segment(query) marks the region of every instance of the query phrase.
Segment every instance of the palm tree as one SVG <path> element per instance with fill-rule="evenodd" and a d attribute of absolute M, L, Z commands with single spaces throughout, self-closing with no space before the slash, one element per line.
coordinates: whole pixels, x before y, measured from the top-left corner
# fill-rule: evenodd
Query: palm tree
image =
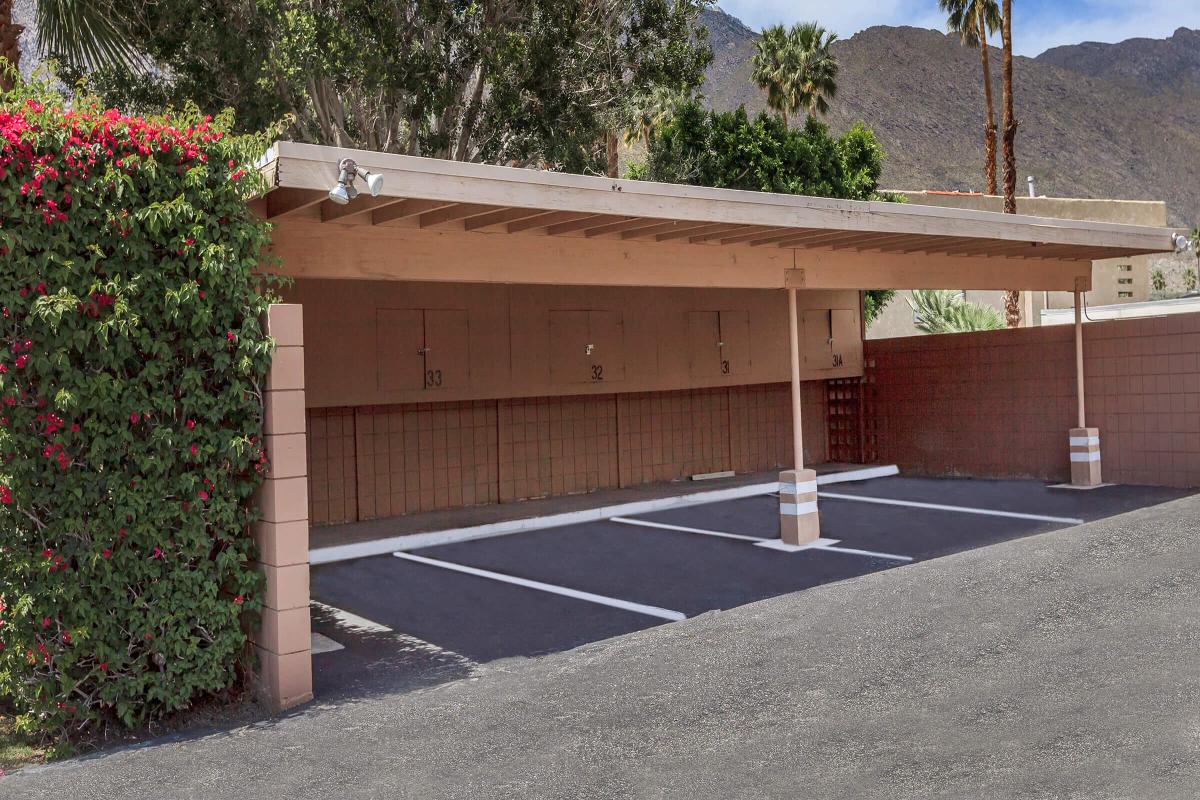
<path fill-rule="evenodd" d="M 985 173 L 988 195 L 997 195 L 996 142 L 997 132 L 995 120 L 989 53 L 988 35 L 995 32 L 1002 22 L 999 5 L 995 0 L 939 0 L 939 7 L 948 14 L 947 28 L 952 32 L 959 34 L 961 45 L 979 48 L 982 70 L 986 111 L 985 134 Z"/>
<path fill-rule="evenodd" d="M 625 129 L 623 140 L 626 146 L 631 146 L 640 141 L 648 146 L 653 136 L 674 114 L 679 107 L 693 98 L 689 95 L 665 86 L 657 86 L 648 94 L 641 95 L 635 99 L 631 116 L 631 124 Z"/>
<path fill-rule="evenodd" d="M 908 302 L 914 313 L 914 323 L 919 330 L 932 334 L 992 330 L 1004 327 L 1004 322 L 1000 314 L 995 308 L 965 300 L 963 292 L 952 290 L 914 290 Z"/>
<path fill-rule="evenodd" d="M 756 53 L 753 60 L 753 78 L 759 87 L 767 92 L 767 105 L 778 114 L 786 127 L 789 115 L 802 110 L 811 115 L 828 113 L 829 101 L 835 97 L 837 89 L 838 62 L 830 47 L 838 38 L 814 21 L 794 25 L 789 30 L 778 24 L 766 28 L 756 45 Z"/>
<path fill-rule="evenodd" d="M 1012 0 L 1002 0 L 1002 20 L 1001 29 L 1003 53 L 1003 136 L 1004 186 L 1004 212 L 1012 214 L 1016 213 L 1016 190 L 1015 139 L 1018 123 L 1015 118 L 1013 104 L 1013 57 L 1011 23 Z M 1019 292 L 1015 290 L 1007 290 L 1004 295 L 1005 315 L 1008 327 L 1014 328 L 1020 325 L 1020 307 Z"/>
<path fill-rule="evenodd" d="M 131 3 L 123 3 L 118 0 L 37 0 L 35 18 L 37 36 L 41 53 L 53 55 L 72 65 L 95 67 L 118 63 L 131 63 L 137 60 L 137 52 L 130 40 L 128 33 L 132 20 Z M 20 54 L 18 39 L 24 27 L 13 23 L 12 0 L 0 0 L 0 55 L 14 67 L 18 66 Z M 7 76 L 0 74 L 0 89 L 11 88 Z"/>

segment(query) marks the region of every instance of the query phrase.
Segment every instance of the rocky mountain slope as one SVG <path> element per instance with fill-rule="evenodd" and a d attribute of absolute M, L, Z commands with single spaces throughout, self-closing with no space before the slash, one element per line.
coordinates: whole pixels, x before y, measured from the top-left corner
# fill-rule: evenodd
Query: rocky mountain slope
<path fill-rule="evenodd" d="M 1016 111 L 1020 126 L 1017 139 L 1018 192 L 1026 192 L 1025 176 L 1034 175 L 1039 195 L 1167 200 L 1172 224 L 1192 226 L 1200 222 L 1200 31 L 1181 29 L 1167 40 L 1132 40 L 1116 44 L 1087 43 L 1053 49 L 1036 58 L 1017 57 L 1014 62 Z M 983 190 L 982 149 L 983 109 L 978 50 L 961 47 L 957 39 L 934 30 L 881 26 L 868 29 L 834 45 L 841 67 L 838 96 L 827 121 L 839 131 L 862 119 L 878 134 L 888 155 L 883 182 L 888 188 Z M 712 105 L 724 109 L 744 103 L 751 111 L 763 108 L 763 93 L 749 80 L 756 33 L 731 16 L 715 8 L 704 15 L 715 57 L 703 91 Z M 997 105 L 1000 97 L 1000 51 L 992 50 Z"/>

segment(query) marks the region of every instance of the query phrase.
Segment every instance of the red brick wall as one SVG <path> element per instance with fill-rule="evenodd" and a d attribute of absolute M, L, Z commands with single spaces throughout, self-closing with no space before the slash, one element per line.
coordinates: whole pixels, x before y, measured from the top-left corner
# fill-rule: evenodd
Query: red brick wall
<path fill-rule="evenodd" d="M 898 464 L 903 473 L 997 477 L 1017 476 L 1066 481 L 1069 475 L 1067 435 L 1076 422 L 1074 331 L 1071 325 L 980 333 L 871 340 L 866 343 L 866 424 L 875 462 Z M 1100 429 L 1103 474 L 1105 481 L 1187 487 L 1200 485 L 1200 313 L 1147 319 L 1087 323 L 1084 328 L 1086 424 Z"/>
<path fill-rule="evenodd" d="M 735 469 L 738 473 L 787 467 L 791 459 L 790 389 L 786 383 L 674 391 L 322 409 L 308 410 L 311 524 L 332 524 L 453 507 L 595 491 L 599 489 L 684 478 L 693 474 Z M 826 423 L 824 382 L 806 382 L 803 395 L 806 458 L 815 464 L 826 459 Z"/>

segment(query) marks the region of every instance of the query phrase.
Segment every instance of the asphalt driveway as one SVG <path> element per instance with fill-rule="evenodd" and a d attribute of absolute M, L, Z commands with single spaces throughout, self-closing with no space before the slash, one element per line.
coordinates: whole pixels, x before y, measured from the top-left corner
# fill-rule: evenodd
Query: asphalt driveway
<path fill-rule="evenodd" d="M 1187 498 L 1071 528 L 961 552 L 896 569 L 878 571 L 534 659 L 504 659 L 481 666 L 467 678 L 420 690 L 379 694 L 358 702 L 312 707 L 279 720 L 203 737 L 179 738 L 21 773 L 0 781 L 0 797 L 55 798 L 453 797 L 838 798 L 1195 798 L 1200 776 L 1200 498 Z"/>

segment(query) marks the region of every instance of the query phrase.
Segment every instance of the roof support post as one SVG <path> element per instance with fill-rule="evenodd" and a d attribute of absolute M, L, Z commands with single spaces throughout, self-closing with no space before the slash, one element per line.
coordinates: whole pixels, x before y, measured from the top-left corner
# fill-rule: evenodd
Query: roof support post
<path fill-rule="evenodd" d="M 1078 284 L 1074 292 L 1074 333 L 1077 401 L 1077 427 L 1069 432 L 1069 454 L 1072 485 L 1080 487 L 1093 487 L 1102 484 L 1099 438 L 1099 429 L 1086 427 L 1082 310 L 1083 294 L 1082 288 Z"/>
<path fill-rule="evenodd" d="M 797 546 L 811 544 L 819 538 L 820 532 L 817 508 L 817 488 L 815 471 L 804 468 L 804 457 L 803 453 L 799 323 L 798 318 L 796 288 L 790 288 L 786 290 L 788 296 L 793 446 L 793 459 L 794 469 L 781 472 L 779 492 L 780 512 L 780 534 L 784 544 Z"/>

